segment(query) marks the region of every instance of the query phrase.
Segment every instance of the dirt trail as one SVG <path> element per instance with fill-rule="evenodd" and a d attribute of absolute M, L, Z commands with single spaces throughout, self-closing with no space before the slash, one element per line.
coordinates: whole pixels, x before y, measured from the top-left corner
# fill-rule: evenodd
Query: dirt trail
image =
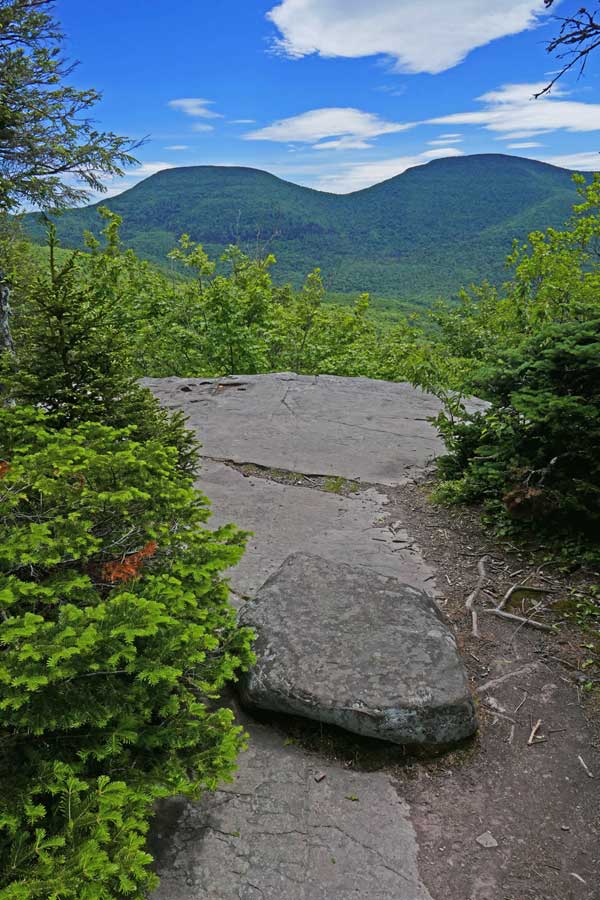
<path fill-rule="evenodd" d="M 439 600 L 456 630 L 480 709 L 480 736 L 469 754 L 458 753 L 430 766 L 421 763 L 398 777 L 398 791 L 410 803 L 412 819 L 418 835 L 420 873 L 434 900 L 598 900 L 600 896 L 600 745 L 598 701 L 581 690 L 585 677 L 576 670 L 583 636 L 565 626 L 554 636 L 489 616 L 480 616 L 481 640 L 472 636 L 470 618 L 463 603 L 478 581 L 477 564 L 483 554 L 491 554 L 489 589 L 496 591 L 488 602 L 495 603 L 513 583 L 523 581 L 556 589 L 551 598 L 559 602 L 569 584 L 549 568 L 541 571 L 521 556 L 487 540 L 476 514 L 438 509 L 427 500 L 427 485 L 421 483 L 393 492 L 388 517 L 402 520 L 417 539 L 425 561 L 438 572 Z M 489 831 L 498 845 L 486 848 L 477 843 L 477 838 Z M 527 742 L 538 719 L 542 722 L 532 745 Z M 557 618 L 549 610 L 546 621 Z"/>

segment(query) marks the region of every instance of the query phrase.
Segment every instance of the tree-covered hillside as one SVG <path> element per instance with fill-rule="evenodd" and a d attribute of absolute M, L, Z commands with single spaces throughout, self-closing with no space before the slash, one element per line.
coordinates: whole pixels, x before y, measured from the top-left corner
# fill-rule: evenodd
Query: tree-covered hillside
<path fill-rule="evenodd" d="M 102 203 L 123 217 L 123 242 L 148 260 L 166 266 L 167 254 L 183 231 L 202 244 L 211 257 L 219 256 L 228 244 L 238 244 L 253 255 L 263 255 L 266 249 L 278 258 L 277 280 L 299 286 L 312 268 L 320 266 L 326 290 L 336 292 L 365 291 L 406 301 L 426 301 L 441 295 L 452 296 L 464 285 L 486 279 L 499 283 L 505 276 L 503 262 L 515 237 L 524 239 L 531 230 L 560 225 L 568 215 L 575 196 L 571 172 L 535 161 L 512 156 L 489 154 L 437 160 L 415 168 L 375 186 L 346 195 L 334 195 L 291 184 L 265 172 L 248 168 L 207 166 L 170 169 L 158 173 L 120 195 Z M 84 229 L 97 233 L 99 220 L 95 205 L 65 212 L 58 221 L 58 234 L 64 246 L 80 246 Z M 26 216 L 26 227 L 35 240 L 42 240 L 44 231 L 38 216 Z"/>

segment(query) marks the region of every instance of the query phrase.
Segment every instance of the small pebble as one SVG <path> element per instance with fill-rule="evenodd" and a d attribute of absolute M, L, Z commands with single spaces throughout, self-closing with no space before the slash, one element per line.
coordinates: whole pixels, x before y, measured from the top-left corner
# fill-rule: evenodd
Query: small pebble
<path fill-rule="evenodd" d="M 482 834 L 476 838 L 476 842 L 480 844 L 483 848 L 493 848 L 498 847 L 498 843 L 489 831 L 487 831 Z"/>

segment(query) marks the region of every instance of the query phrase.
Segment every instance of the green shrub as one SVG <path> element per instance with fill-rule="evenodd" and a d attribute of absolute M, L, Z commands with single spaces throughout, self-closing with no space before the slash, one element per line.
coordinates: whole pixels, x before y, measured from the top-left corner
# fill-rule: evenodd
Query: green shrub
<path fill-rule="evenodd" d="M 508 518 L 534 527 L 539 534 L 593 538 L 600 525 L 600 317 L 587 321 L 548 325 L 511 351 L 506 351 L 498 362 L 479 371 L 473 382 L 475 390 L 492 403 L 486 412 L 466 415 L 457 422 L 443 416 L 440 423 L 449 454 L 440 461 L 441 495 L 456 500 L 484 500 L 502 506 Z"/>
<path fill-rule="evenodd" d="M 0 896 L 5 900 L 107 900 L 144 897 L 155 882 L 144 838 L 154 801 L 179 792 L 194 796 L 229 776 L 244 738 L 229 712 L 215 702 L 221 688 L 250 657 L 248 630 L 238 630 L 221 572 L 236 562 L 243 552 L 244 535 L 233 526 L 207 531 L 208 505 L 177 466 L 177 450 L 156 440 L 135 441 L 130 430 L 89 423 L 60 429 L 44 411 L 17 407 L 0 411 L 0 763 L 3 784 L 0 818 Z"/>
<path fill-rule="evenodd" d="M 122 309 L 124 300 L 118 265 L 118 222 L 110 218 L 106 228 L 107 240 L 106 254 L 86 258 L 76 252 L 63 257 L 61 266 L 57 262 L 57 247 L 54 227 L 49 227 L 49 265 L 36 267 L 34 276 L 17 291 L 13 326 L 15 356 L 4 355 L 0 380 L 6 401 L 28 406 L 38 406 L 52 413 L 47 425 L 62 427 L 85 421 L 100 422 L 116 428 L 134 426 L 137 440 L 159 439 L 166 444 L 177 448 L 179 467 L 191 473 L 196 467 L 197 447 L 181 413 L 168 414 L 148 390 L 139 385 L 131 354 L 131 338 Z"/>

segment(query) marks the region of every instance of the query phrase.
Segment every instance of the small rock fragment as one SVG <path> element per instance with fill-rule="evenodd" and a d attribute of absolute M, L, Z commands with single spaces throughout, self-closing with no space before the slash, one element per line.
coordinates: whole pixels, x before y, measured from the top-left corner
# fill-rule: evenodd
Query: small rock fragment
<path fill-rule="evenodd" d="M 325 779 L 326 775 L 326 773 L 321 772 L 317 772 L 314 774 L 314 778 L 315 782 L 319 783 Z"/>
<path fill-rule="evenodd" d="M 485 848 L 493 848 L 498 847 L 498 843 L 489 831 L 487 831 L 482 834 L 476 838 L 476 842 Z"/>
<path fill-rule="evenodd" d="M 507 712 L 502 705 L 496 698 L 492 696 L 488 696 L 485 700 L 486 705 L 491 709 L 498 712 L 503 713 Z"/>

